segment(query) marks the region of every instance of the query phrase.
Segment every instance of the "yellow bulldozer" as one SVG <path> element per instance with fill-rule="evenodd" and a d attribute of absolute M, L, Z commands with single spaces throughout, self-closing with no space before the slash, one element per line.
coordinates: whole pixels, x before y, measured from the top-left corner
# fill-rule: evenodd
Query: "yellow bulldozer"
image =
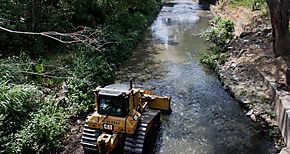
<path fill-rule="evenodd" d="M 84 125 L 81 143 L 85 153 L 104 153 L 106 154 L 114 152 L 120 153 L 121 150 L 125 153 L 143 153 L 146 139 L 152 127 L 160 121 L 160 111 L 171 112 L 170 101 L 170 97 L 166 96 L 159 96 L 150 91 L 132 88 L 132 80 L 130 80 L 130 86 L 122 84 L 115 84 L 104 87 L 105 88 L 97 87 L 94 91 L 96 101 L 95 112 L 87 117 Z"/>

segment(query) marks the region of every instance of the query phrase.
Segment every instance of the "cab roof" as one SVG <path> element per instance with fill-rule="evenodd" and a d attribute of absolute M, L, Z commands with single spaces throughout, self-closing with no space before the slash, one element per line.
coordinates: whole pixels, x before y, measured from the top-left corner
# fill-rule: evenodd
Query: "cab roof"
<path fill-rule="evenodd" d="M 120 96 L 125 93 L 126 94 L 130 93 L 129 86 L 126 84 L 114 84 L 106 86 L 99 91 L 99 95 L 114 96 Z"/>

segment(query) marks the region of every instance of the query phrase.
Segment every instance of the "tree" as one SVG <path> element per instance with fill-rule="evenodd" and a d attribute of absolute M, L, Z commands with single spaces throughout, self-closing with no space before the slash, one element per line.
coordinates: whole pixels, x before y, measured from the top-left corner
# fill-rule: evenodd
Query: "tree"
<path fill-rule="evenodd" d="M 289 41 L 290 41 L 289 36 L 289 16 L 290 4 L 290 0 L 266 0 L 267 4 L 269 8 L 271 19 L 272 28 L 273 44 L 273 51 L 276 57 L 290 53 L 289 48 L 290 50 Z"/>

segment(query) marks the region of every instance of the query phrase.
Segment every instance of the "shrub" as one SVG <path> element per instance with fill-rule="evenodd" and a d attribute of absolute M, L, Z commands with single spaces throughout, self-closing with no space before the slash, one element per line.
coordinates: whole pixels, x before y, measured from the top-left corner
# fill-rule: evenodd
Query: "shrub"
<path fill-rule="evenodd" d="M 0 85 L 0 153 L 1 153 L 7 149 L 7 144 L 14 140 L 13 135 L 15 133 L 22 128 L 22 127 L 31 116 L 30 113 L 37 111 L 40 107 L 43 100 L 43 94 L 37 87 L 30 85 L 25 84 L 17 85 L 13 84 L 9 84 L 6 82 L 1 82 Z"/>
<path fill-rule="evenodd" d="M 19 125 L 20 127 L 26 119 L 29 118 L 29 113 L 37 110 L 43 97 L 43 93 L 36 87 L 31 85 L 18 85 L 8 84 L 4 82 L 2 82 L 0 87 L 0 112 L 1 118 L 4 120 L 0 122 L 0 126 L 1 124 L 0 131 L 4 131 L 7 133 L 13 132 L 18 129 Z"/>
<path fill-rule="evenodd" d="M 69 126 L 68 120 L 69 116 L 66 109 L 56 105 L 58 104 L 56 102 L 53 98 L 47 98 L 42 104 L 42 108 L 37 112 L 31 113 L 31 120 L 28 120 L 21 130 L 16 133 L 14 137 L 14 140 L 9 143 L 9 148 L 8 148 L 11 153 L 34 153 L 42 148 L 42 151 L 54 151 L 62 145 L 60 139 L 64 137 Z"/>
<path fill-rule="evenodd" d="M 218 66 L 216 65 L 220 65 L 224 63 L 225 63 L 226 57 L 227 56 L 223 53 L 203 53 L 200 58 L 200 62 L 204 64 L 206 64 L 213 68 L 215 68 Z"/>
<path fill-rule="evenodd" d="M 224 63 L 226 59 L 226 55 L 220 51 L 223 51 L 225 46 L 234 36 L 233 31 L 234 33 L 234 25 L 232 21 L 224 19 L 219 18 L 221 17 L 217 17 L 209 21 L 210 25 L 209 29 L 203 32 L 202 36 L 205 40 L 205 41 L 210 43 L 210 49 L 213 51 L 210 53 L 205 53 L 201 55 L 200 60 L 201 63 L 206 64 L 213 68 L 216 68 L 218 64 L 219 65 Z"/>
<path fill-rule="evenodd" d="M 212 44 L 220 50 L 221 50 L 224 48 L 225 44 L 229 42 L 234 36 L 234 24 L 232 21 L 224 19 L 219 18 L 221 17 L 217 17 L 209 21 L 211 27 L 204 32 L 203 31 L 202 37 L 208 42 Z"/>
<path fill-rule="evenodd" d="M 85 51 L 84 49 L 80 49 L 82 50 L 75 54 L 74 63 L 72 67 L 72 74 L 73 76 L 83 80 L 84 81 L 92 82 L 92 86 L 95 86 L 103 84 L 108 84 L 113 83 L 115 78 L 113 70 L 103 57 L 99 56 L 97 53 Z"/>
<path fill-rule="evenodd" d="M 31 59 L 25 54 L 23 53 L 19 55 L 21 56 L 15 56 L 9 57 L 5 59 L 0 59 L 0 80 L 3 81 L 11 82 L 16 83 L 25 83 L 28 81 L 25 75 L 20 72 L 23 71 L 31 71 L 32 69 Z"/>

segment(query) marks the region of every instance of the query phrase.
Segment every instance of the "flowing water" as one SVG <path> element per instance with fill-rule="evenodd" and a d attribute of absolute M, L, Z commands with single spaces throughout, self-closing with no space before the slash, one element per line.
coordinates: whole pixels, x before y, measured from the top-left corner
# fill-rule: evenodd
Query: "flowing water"
<path fill-rule="evenodd" d="M 208 69 L 199 63 L 199 56 L 206 51 L 206 45 L 204 41 L 200 39 L 200 32 L 208 27 L 208 20 L 213 16 L 208 12 L 201 9 L 203 8 L 196 3 L 184 0 L 166 3 L 155 21 L 149 29 L 144 39 L 138 46 L 135 52 L 129 60 L 123 63 L 117 73 L 118 82 L 124 82 L 128 81 L 130 77 L 135 77 L 135 87 L 141 87 L 147 89 L 152 90 L 161 95 L 168 95 L 172 97 L 172 108 L 173 112 L 169 115 L 162 115 L 162 119 L 161 129 L 157 137 L 156 146 L 148 150 L 152 153 L 192 154 L 231 153 L 251 153 L 263 154 L 276 152 L 273 144 L 265 138 L 263 132 L 250 119 L 246 117 L 244 112 L 236 101 L 225 91 L 216 76 L 214 72 Z"/>

